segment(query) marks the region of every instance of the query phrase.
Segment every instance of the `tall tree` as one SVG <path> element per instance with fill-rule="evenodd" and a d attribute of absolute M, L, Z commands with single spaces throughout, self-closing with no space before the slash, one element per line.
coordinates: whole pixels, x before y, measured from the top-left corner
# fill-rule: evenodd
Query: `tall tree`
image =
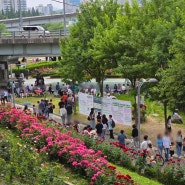
<path fill-rule="evenodd" d="M 113 66 L 114 61 L 111 56 L 109 59 L 101 57 L 98 58 L 92 53 L 95 52 L 97 48 L 95 46 L 98 40 L 98 37 L 104 35 L 103 30 L 109 28 L 113 27 L 116 16 L 119 9 L 119 6 L 115 0 L 105 0 L 101 1 L 97 0 L 93 1 L 93 0 L 92 1 L 88 1 L 87 3 L 82 4 L 80 8 L 80 12 L 78 15 L 78 22 L 73 26 L 72 27 L 70 31 L 70 35 L 69 39 L 79 38 L 78 39 L 78 44 L 75 45 L 77 46 L 80 42 L 80 49 L 78 45 L 78 48 L 81 53 L 83 63 L 83 67 L 84 71 L 92 77 L 90 78 L 95 78 L 99 85 L 101 94 L 103 97 L 103 81 L 105 74 L 106 70 Z M 61 51 L 65 50 L 64 46 L 61 45 Z M 63 55 L 63 60 L 68 60 L 64 58 L 64 56 Z"/>
<path fill-rule="evenodd" d="M 170 102 L 169 101 L 168 91 L 166 79 L 165 81 L 166 74 L 165 70 L 168 69 L 169 63 L 169 61 L 172 61 L 174 57 L 174 53 L 170 50 L 171 45 L 172 47 L 173 40 L 176 36 L 175 33 L 177 28 L 183 27 L 181 22 L 183 14 L 184 11 L 182 7 L 184 7 L 184 2 L 180 0 L 178 1 L 173 0 L 167 1 L 160 0 L 158 1 L 155 0 L 151 1 L 148 8 L 152 14 L 156 15 L 156 18 L 150 21 L 150 22 L 146 27 L 146 33 L 151 36 L 153 36 L 152 44 L 151 45 L 147 47 L 147 52 L 150 56 L 152 63 L 152 68 L 156 75 L 156 77 L 159 81 L 157 88 L 154 88 L 154 91 L 157 96 L 152 96 L 155 97 L 162 102 L 164 106 L 164 111 L 165 125 L 167 128 L 167 107 Z"/>

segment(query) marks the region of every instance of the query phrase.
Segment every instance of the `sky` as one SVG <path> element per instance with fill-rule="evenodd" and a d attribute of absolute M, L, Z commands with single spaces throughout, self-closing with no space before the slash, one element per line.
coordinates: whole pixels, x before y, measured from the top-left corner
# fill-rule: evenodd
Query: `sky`
<path fill-rule="evenodd" d="M 34 7 L 39 5 L 40 4 L 46 5 L 49 4 L 53 4 L 54 7 L 58 7 L 59 9 L 60 5 L 62 8 L 62 4 L 60 3 L 49 0 L 27 0 L 27 7 Z M 57 0 L 62 2 L 64 0 Z"/>

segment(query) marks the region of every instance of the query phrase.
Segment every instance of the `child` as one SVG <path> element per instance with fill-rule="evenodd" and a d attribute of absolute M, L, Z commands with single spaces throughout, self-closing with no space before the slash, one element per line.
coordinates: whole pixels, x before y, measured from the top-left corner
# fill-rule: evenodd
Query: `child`
<path fill-rule="evenodd" d="M 183 143 L 183 152 L 185 158 L 185 138 L 184 136 Z"/>
<path fill-rule="evenodd" d="M 170 149 L 170 157 L 173 157 L 175 149 L 175 147 L 174 142 L 171 142 Z"/>

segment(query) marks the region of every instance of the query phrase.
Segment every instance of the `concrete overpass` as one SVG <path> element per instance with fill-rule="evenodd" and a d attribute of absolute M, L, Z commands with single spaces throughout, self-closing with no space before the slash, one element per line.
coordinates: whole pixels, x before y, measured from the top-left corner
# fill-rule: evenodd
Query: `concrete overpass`
<path fill-rule="evenodd" d="M 8 38 L 1 38 L 0 41 L 0 56 L 43 56 L 60 56 L 61 54 L 59 44 L 59 37 L 46 37 L 42 38 L 14 38 L 16 39 Z"/>
<path fill-rule="evenodd" d="M 13 63 L 17 63 L 18 62 L 18 58 L 22 56 L 59 56 L 61 55 L 59 43 L 61 37 L 57 36 L 53 37 L 34 38 L 6 37 L 1 37 L 0 40 L 0 87 L 4 87 L 6 86 L 9 79 L 8 74 L 8 65 Z"/>
<path fill-rule="evenodd" d="M 53 22 L 57 23 L 59 22 L 63 22 L 64 18 L 64 15 L 62 14 L 55 14 L 53 15 L 37 16 L 31 17 L 27 17 L 23 18 L 23 26 L 30 25 L 40 25 Z M 10 19 L 0 20 L 0 24 L 1 23 L 5 24 L 8 30 L 10 31 L 14 31 L 18 30 L 19 26 L 19 18 L 14 18 L 16 19 Z M 71 13 L 66 13 L 66 22 L 67 22 L 71 21 L 76 18 L 77 14 L 78 13 L 75 12 Z"/>

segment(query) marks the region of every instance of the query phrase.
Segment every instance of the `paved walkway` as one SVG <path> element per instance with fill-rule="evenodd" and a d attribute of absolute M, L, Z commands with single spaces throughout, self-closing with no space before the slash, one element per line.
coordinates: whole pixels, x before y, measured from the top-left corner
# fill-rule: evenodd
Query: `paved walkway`
<path fill-rule="evenodd" d="M 112 89 L 114 88 L 114 84 L 121 84 L 121 85 L 126 83 L 126 82 L 124 78 L 108 78 L 104 80 L 104 89 L 107 83 L 110 87 Z M 47 85 L 52 84 L 55 90 L 55 86 L 57 83 L 58 81 L 61 84 L 63 84 L 63 81 L 62 83 L 61 78 L 53 78 L 55 79 L 48 77 L 44 77 L 45 83 Z M 99 87 L 96 81 L 94 80 L 96 79 L 93 79 L 89 82 L 85 82 L 81 83 L 80 87 L 87 88 L 91 86 L 92 86 L 96 87 L 97 91 L 99 91 Z M 25 85 L 29 85 L 34 84 L 36 79 L 34 78 L 29 78 L 28 80 L 24 79 L 25 83 Z"/>

